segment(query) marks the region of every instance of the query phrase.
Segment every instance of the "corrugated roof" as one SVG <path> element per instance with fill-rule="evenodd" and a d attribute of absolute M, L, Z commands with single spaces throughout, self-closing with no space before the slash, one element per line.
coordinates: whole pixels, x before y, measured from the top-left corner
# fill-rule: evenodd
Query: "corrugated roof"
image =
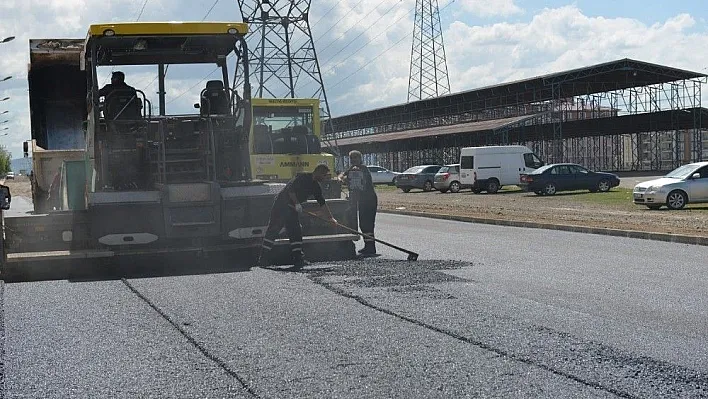
<path fill-rule="evenodd" d="M 389 124 L 405 123 L 412 120 L 448 115 L 477 110 L 548 101 L 557 97 L 552 88 L 557 85 L 562 85 L 562 96 L 571 97 L 664 83 L 686 79 L 705 78 L 706 74 L 626 58 L 618 60 L 560 72 L 475 89 L 428 99 L 385 107 L 333 118 L 332 121 L 337 131 L 354 130 Z"/>
<path fill-rule="evenodd" d="M 417 138 L 455 134 L 466 133 L 470 133 L 494 130 L 523 121 L 524 120 L 534 118 L 542 114 L 535 114 L 522 116 L 499 119 L 472 122 L 410 130 L 387 133 L 374 134 L 340 139 L 337 140 L 337 146 L 344 146 L 371 143 L 378 143 Z"/>

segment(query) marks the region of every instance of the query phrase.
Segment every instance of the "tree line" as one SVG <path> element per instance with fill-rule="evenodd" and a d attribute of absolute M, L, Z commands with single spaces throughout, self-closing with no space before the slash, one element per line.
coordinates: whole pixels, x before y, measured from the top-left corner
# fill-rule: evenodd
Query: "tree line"
<path fill-rule="evenodd" d="M 0 175 L 4 175 L 11 171 L 11 154 L 4 145 L 0 145 Z"/>

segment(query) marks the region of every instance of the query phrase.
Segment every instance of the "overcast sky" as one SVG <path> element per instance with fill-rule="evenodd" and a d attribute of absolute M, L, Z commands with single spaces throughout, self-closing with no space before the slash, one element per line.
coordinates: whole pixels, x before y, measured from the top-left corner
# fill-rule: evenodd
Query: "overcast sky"
<path fill-rule="evenodd" d="M 701 72 L 708 72 L 708 45 L 707 8 L 703 1 L 627 0 L 560 1 L 482 0 L 440 0 L 441 16 L 451 87 L 454 92 L 625 58 L 631 58 Z M 332 113 L 336 116 L 406 102 L 415 0 L 312 0 L 310 19 L 318 51 Z M 21 142 L 30 138 L 27 86 L 28 40 L 32 38 L 84 38 L 89 24 L 114 21 L 151 21 L 194 20 L 241 21 L 237 0 L 1 0 L 0 5 L 0 37 L 17 36 L 14 41 L 0 45 L 0 79 L 11 74 L 11 80 L 0 83 L 0 98 L 11 97 L 10 101 L 0 102 L 0 112 L 10 111 L 0 117 L 0 130 L 8 126 L 0 140 L 17 158 L 22 156 Z M 196 86 L 214 67 L 174 67 L 168 73 L 168 100 L 174 110 L 189 112 L 202 86 Z M 128 83 L 142 89 L 148 94 L 156 91 L 151 72 L 126 69 Z M 109 69 L 102 72 L 108 77 Z"/>

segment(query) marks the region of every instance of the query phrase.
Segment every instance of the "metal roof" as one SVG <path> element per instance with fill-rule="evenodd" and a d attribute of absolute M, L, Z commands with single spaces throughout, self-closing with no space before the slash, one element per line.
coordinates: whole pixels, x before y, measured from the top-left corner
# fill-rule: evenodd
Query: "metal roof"
<path fill-rule="evenodd" d="M 541 114 L 534 114 L 508 118 L 481 121 L 441 126 L 387 133 L 375 134 L 339 139 L 337 141 L 337 146 L 345 146 L 362 144 L 379 143 L 401 140 L 405 140 L 424 137 L 437 136 L 494 130 L 523 121 L 524 120 L 534 118 Z"/>
<path fill-rule="evenodd" d="M 708 75 L 700 73 L 626 58 L 609 62 L 481 88 L 419 101 L 391 106 L 333 118 L 332 120 L 337 132 L 368 128 L 385 124 L 404 123 L 415 119 L 455 114 L 477 110 L 490 109 L 521 104 L 529 104 L 552 100 L 556 98 L 565 98 L 657 84 L 689 79 L 704 78 Z"/>

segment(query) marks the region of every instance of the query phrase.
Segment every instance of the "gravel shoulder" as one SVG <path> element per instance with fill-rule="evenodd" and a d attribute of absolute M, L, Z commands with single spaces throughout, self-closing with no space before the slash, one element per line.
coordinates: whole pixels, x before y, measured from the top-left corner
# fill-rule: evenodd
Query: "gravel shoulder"
<path fill-rule="evenodd" d="M 560 193 L 554 196 L 538 196 L 532 193 L 525 193 L 513 187 L 494 195 L 484 193 L 475 195 L 468 190 L 457 193 L 424 192 L 417 190 L 405 193 L 392 187 L 378 187 L 379 211 L 394 210 L 402 210 L 432 214 L 496 219 L 614 229 L 708 237 L 708 204 L 692 205 L 681 211 L 670 211 L 666 209 L 655 211 L 634 205 L 631 201 L 631 192 L 625 188 L 615 188 L 609 193 L 598 193 L 580 192 Z"/>

